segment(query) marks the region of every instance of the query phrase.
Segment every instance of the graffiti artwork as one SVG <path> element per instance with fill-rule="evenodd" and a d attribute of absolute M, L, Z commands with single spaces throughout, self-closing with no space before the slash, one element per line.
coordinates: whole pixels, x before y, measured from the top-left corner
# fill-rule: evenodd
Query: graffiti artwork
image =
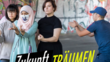
<path fill-rule="evenodd" d="M 70 32 L 74 32 L 74 28 L 71 28 L 68 24 L 68 22 L 73 22 L 71 21 L 76 20 L 79 24 L 85 28 L 93 22 L 92 15 L 92 14 L 88 11 L 93 10 L 98 6 L 100 6 L 106 8 L 108 13 L 107 14 L 105 19 L 108 21 L 110 20 L 110 3 L 109 5 L 110 0 L 55 0 L 55 1 L 57 5 L 57 12 L 56 10 L 55 14 L 61 21 L 63 26 L 62 33 L 67 33 L 68 31 Z M 46 0 L 0 0 L 0 20 L 5 14 L 5 9 L 8 5 L 12 3 L 25 5 L 26 4 L 30 5 L 33 9 L 33 10 L 35 13 L 35 20 L 38 21 L 39 21 L 39 19 L 45 16 L 45 14 L 42 10 L 42 8 L 43 2 Z M 8 4 L 6 3 L 9 2 Z"/>
<path fill-rule="evenodd" d="M 71 28 L 68 24 L 68 22 L 70 22 L 74 20 L 76 20 L 79 24 L 85 28 L 93 22 L 92 15 L 89 11 L 92 10 L 94 10 L 97 6 L 106 7 L 108 12 L 107 16 L 105 17 L 107 17 L 106 20 L 109 20 L 110 16 L 109 15 L 109 10 L 110 12 L 109 7 L 110 9 L 109 5 L 110 7 L 109 3 L 108 3 L 106 2 L 110 2 L 108 1 L 110 0 L 105 1 L 107 0 L 55 0 L 57 5 L 57 11 L 55 13 L 56 16 L 59 17 L 62 23 L 63 27 L 61 28 L 63 28 L 62 33 L 67 33 L 68 31 L 73 32 L 74 32 L 74 28 Z M 44 1 L 45 0 L 37 0 L 38 5 L 37 3 L 36 21 L 37 21 L 41 18 L 45 16 L 44 12 L 42 10 L 42 5 Z M 108 5 L 104 5 L 106 4 L 107 3 L 107 4 Z"/>
<path fill-rule="evenodd" d="M 35 13 L 36 11 L 36 0 L 0 0 L 0 20 L 5 14 L 5 10 L 9 4 L 18 4 L 27 5 L 27 4 L 31 6 L 33 9 Z"/>

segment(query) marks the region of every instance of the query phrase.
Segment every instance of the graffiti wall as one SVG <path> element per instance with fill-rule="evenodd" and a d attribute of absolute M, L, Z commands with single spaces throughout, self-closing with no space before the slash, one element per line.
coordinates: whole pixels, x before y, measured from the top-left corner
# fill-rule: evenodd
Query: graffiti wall
<path fill-rule="evenodd" d="M 92 14 L 88 11 L 93 10 L 98 6 L 100 6 L 106 8 L 108 13 L 107 14 L 105 19 L 108 21 L 110 21 L 110 0 L 55 0 L 57 5 L 57 12 L 56 10 L 55 14 L 61 21 L 63 26 L 62 29 L 63 27 L 62 33 L 66 33 L 69 32 L 73 33 L 74 32 L 74 28 L 71 28 L 68 24 L 68 22 L 70 22 L 74 20 L 76 20 L 79 24 L 85 28 L 93 22 L 92 15 Z M 45 14 L 42 9 L 43 2 L 46 0 L 0 0 L 0 20 L 5 14 L 5 9 L 8 5 L 12 3 L 25 5 L 26 4 L 30 5 L 33 9 L 36 15 L 35 16 L 35 20 L 38 21 L 40 21 L 38 20 L 45 16 Z M 6 3 L 9 2 L 8 4 Z"/>
<path fill-rule="evenodd" d="M 36 0 L 0 0 L 0 20 L 5 14 L 5 10 L 9 4 L 18 4 L 27 5 L 27 4 L 31 6 L 33 9 L 35 13 L 36 11 Z"/>
<path fill-rule="evenodd" d="M 68 24 L 68 22 L 70 22 L 74 20 L 76 20 L 79 24 L 85 28 L 93 22 L 92 15 L 92 14 L 88 11 L 93 10 L 98 6 L 100 6 L 106 8 L 108 13 L 107 14 L 106 18 L 105 18 L 108 22 L 110 19 L 110 15 L 109 17 L 110 13 L 110 3 L 109 5 L 110 0 L 55 0 L 57 5 L 57 12 L 56 10 L 55 14 L 59 19 L 60 17 L 61 23 L 62 21 L 63 28 L 62 33 L 67 33 L 68 31 L 73 32 L 74 32 L 74 28 L 71 28 Z M 37 1 L 38 5 L 37 3 L 36 21 L 37 21 L 41 18 L 45 16 L 45 14 L 42 10 L 42 5 L 44 1 L 45 0 L 39 0 Z"/>

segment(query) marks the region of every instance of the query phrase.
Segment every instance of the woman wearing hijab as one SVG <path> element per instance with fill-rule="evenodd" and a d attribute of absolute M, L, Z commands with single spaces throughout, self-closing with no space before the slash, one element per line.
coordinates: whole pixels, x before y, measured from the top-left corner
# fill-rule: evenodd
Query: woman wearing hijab
<path fill-rule="evenodd" d="M 27 6 L 23 6 L 20 11 L 20 18 L 16 21 L 13 23 L 16 24 L 12 26 L 14 27 L 9 29 L 14 30 L 15 30 L 16 34 L 15 39 L 12 50 L 10 60 L 10 62 L 15 62 L 17 54 L 24 54 L 33 52 L 37 52 L 37 49 L 35 39 L 35 34 L 37 30 L 36 28 L 38 25 L 36 21 L 34 21 L 34 14 L 32 8 L 30 6 L 26 5 Z"/>

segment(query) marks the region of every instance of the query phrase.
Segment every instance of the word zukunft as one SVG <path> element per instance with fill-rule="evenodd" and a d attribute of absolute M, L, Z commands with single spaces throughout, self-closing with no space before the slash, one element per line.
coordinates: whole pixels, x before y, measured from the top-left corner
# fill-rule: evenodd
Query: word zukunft
<path fill-rule="evenodd" d="M 31 58 L 30 57 L 30 53 L 28 53 L 27 59 L 23 59 L 22 56 L 22 55 L 17 56 L 18 60 L 17 62 L 48 62 L 49 57 L 49 53 L 46 52 L 48 51 L 45 51 L 43 57 Z M 46 56 L 46 54 L 47 54 L 47 55 Z"/>

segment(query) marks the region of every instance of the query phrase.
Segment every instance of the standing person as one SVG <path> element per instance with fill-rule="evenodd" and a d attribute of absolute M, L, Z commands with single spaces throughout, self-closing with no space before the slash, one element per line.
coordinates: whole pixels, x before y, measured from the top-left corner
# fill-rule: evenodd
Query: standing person
<path fill-rule="evenodd" d="M 32 8 L 30 6 L 26 5 L 27 6 L 23 6 L 20 11 L 20 16 L 18 20 L 13 23 L 16 25 L 12 25 L 15 27 L 9 29 L 11 30 L 15 30 L 16 34 L 14 43 L 12 49 L 10 60 L 10 62 L 15 62 L 17 54 L 24 54 L 33 52 L 37 52 L 37 49 L 35 39 L 35 34 L 37 30 L 38 29 L 36 29 L 38 25 L 36 21 L 34 21 L 34 14 Z"/>
<path fill-rule="evenodd" d="M 0 40 L 4 39 L 3 40 L 5 41 L 1 42 L 0 43 L 1 43 L 0 50 L 0 58 L 1 62 L 9 62 L 11 51 L 14 40 L 15 36 L 15 34 L 14 30 L 11 30 L 10 32 L 9 28 L 10 28 L 14 25 L 12 25 L 14 21 L 18 19 L 19 11 L 17 7 L 17 5 L 13 4 L 11 4 L 7 7 L 6 11 L 5 15 L 6 13 L 5 17 L 6 16 L 7 21 L 3 20 L 6 21 L 1 24 L 0 25 L 0 37 L 2 37 Z"/>
<path fill-rule="evenodd" d="M 80 30 L 81 27 L 80 27 L 76 21 L 72 22 L 69 23 L 71 27 L 75 28 L 77 33 L 80 37 L 90 34 L 93 34 L 89 36 L 95 36 L 96 41 L 99 47 L 99 49 L 98 47 L 99 53 L 97 55 L 96 60 L 95 58 L 94 62 L 110 62 L 110 23 L 104 20 L 104 16 L 105 17 L 107 12 L 104 8 L 100 7 L 98 7 L 94 10 L 89 12 L 92 13 L 93 13 L 93 18 L 94 22 L 86 29 Z"/>
<path fill-rule="evenodd" d="M 62 45 L 59 40 L 59 38 L 62 28 L 61 22 L 54 14 L 54 13 L 56 10 L 56 6 L 55 1 L 51 0 L 46 0 L 43 5 L 43 11 L 45 12 L 46 16 L 43 18 L 39 20 L 38 24 L 38 28 L 39 32 L 38 39 L 40 42 L 38 46 L 38 52 L 44 51 L 47 50 L 53 50 L 53 55 L 62 54 Z M 52 61 L 53 62 L 53 58 Z"/>

